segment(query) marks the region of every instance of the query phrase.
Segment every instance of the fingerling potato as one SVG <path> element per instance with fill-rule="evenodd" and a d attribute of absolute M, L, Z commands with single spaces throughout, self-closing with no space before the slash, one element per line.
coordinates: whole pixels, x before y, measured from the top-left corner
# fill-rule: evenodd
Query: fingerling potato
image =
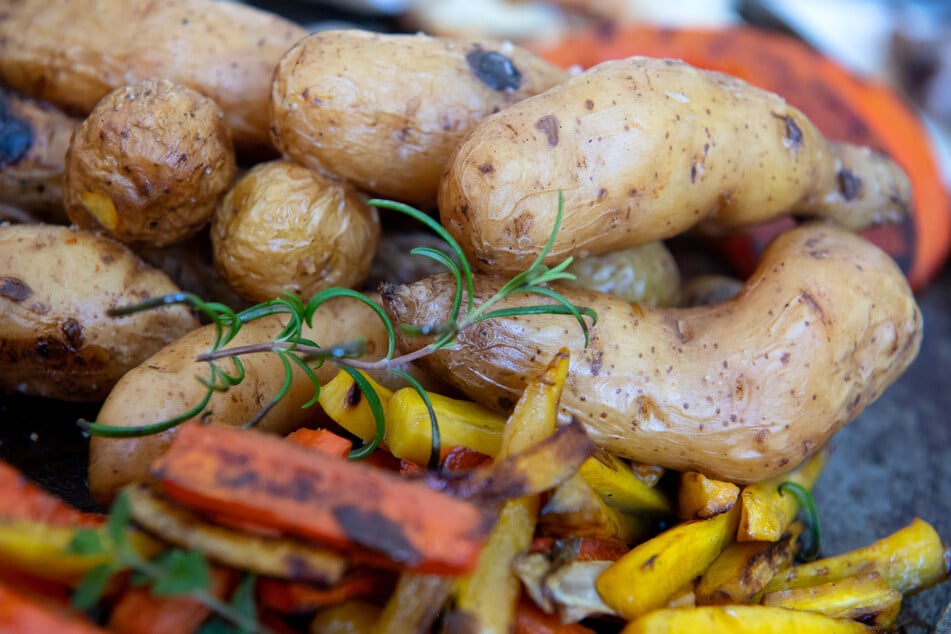
<path fill-rule="evenodd" d="M 820 448 L 834 432 L 855 418 L 897 378 L 917 355 L 922 333 L 922 318 L 904 276 L 889 256 L 865 239 L 836 226 L 813 224 L 793 229 L 779 236 L 766 251 L 757 270 L 734 299 L 712 306 L 667 309 L 632 305 L 605 294 L 566 288 L 560 289 L 569 302 L 594 309 L 599 317 L 586 348 L 580 327 L 568 316 L 534 315 L 490 319 L 460 333 L 455 349 L 439 351 L 421 359 L 430 371 L 447 379 L 478 403 L 498 409 L 508 409 L 525 386 L 525 377 L 539 373 L 542 364 L 566 344 L 570 350 L 572 368 L 559 406 L 562 417 L 578 416 L 599 446 L 633 460 L 738 483 L 759 481 L 790 470 Z M 446 275 L 405 286 L 384 288 L 383 304 L 395 322 L 420 326 L 444 323 L 453 299 L 456 284 Z M 479 276 L 475 296 L 483 302 L 503 284 L 498 279 Z M 426 344 L 427 337 L 412 337 L 401 330 L 400 347 L 405 353 Z M 539 304 L 536 295 L 515 295 L 494 308 Z"/>
<path fill-rule="evenodd" d="M 366 278 L 380 238 L 379 216 L 376 208 L 366 205 L 367 197 L 345 182 L 331 180 L 312 170 L 286 160 L 278 160 L 257 165 L 246 173 L 227 194 L 215 214 L 211 229 L 211 239 L 216 267 L 232 287 L 244 298 L 254 302 L 263 302 L 289 291 L 307 298 L 321 290 L 335 286 L 358 287 Z"/>
<path fill-rule="evenodd" d="M 635 57 L 602 63 L 541 94 L 516 103 L 476 124 L 455 150 L 440 185 L 438 203 L 442 223 L 459 242 L 474 265 L 494 273 L 515 274 L 527 268 L 540 253 L 554 229 L 560 191 L 564 196 L 564 218 L 547 262 L 557 262 L 569 255 L 599 254 L 677 235 L 702 222 L 729 230 L 790 214 L 833 217 L 852 229 L 902 217 L 910 201 L 910 182 L 898 166 L 884 157 L 829 143 L 803 114 L 774 94 L 723 74 L 700 70 L 678 61 Z"/>
<path fill-rule="evenodd" d="M 64 203 L 70 219 L 81 228 L 106 232 L 123 242 L 161 247 L 180 242 L 195 234 L 208 223 L 219 201 L 230 186 L 236 172 L 236 161 L 231 138 L 221 110 L 214 101 L 194 90 L 167 80 L 150 79 L 116 89 L 102 99 L 73 135 L 66 156 Z"/>
<path fill-rule="evenodd" d="M 71 135 L 80 122 L 78 118 L 71 117 L 49 104 L 27 98 L 12 91 L 0 89 L 0 178 L 0 200 L 3 204 L 13 206 L 27 212 L 36 221 L 65 224 L 67 220 L 63 204 L 63 179 L 65 156 Z"/>
<path fill-rule="evenodd" d="M 160 422 L 183 414 L 199 404 L 207 389 L 196 377 L 209 377 L 208 363 L 196 361 L 196 356 L 208 350 L 214 339 L 214 325 L 208 324 L 174 341 L 122 376 L 103 404 L 94 422 L 113 427 L 140 427 Z M 163 453 L 175 436 L 175 428 L 166 432 L 135 438 L 112 438 L 94 435 L 91 439 L 89 458 L 89 486 L 94 497 L 103 502 L 110 500 L 122 485 L 145 479 L 149 463 Z M 250 422 L 280 391 L 286 377 L 282 360 L 272 353 L 259 353 L 242 357 L 246 378 L 225 392 L 216 392 L 202 412 L 193 418 L 207 423 L 237 426 Z M 377 315 L 363 303 L 343 297 L 324 304 L 315 315 L 312 328 L 305 328 L 304 336 L 322 345 L 332 345 L 361 339 L 365 340 L 365 359 L 377 359 L 385 353 L 387 338 L 385 330 Z M 301 369 L 294 366 L 289 391 L 255 424 L 257 429 L 283 434 L 321 416 L 320 409 L 302 409 L 314 395 L 314 386 Z M 268 342 L 278 335 L 286 322 L 286 316 L 273 315 L 246 323 L 228 347 Z M 338 371 L 334 364 L 326 363 L 314 372 L 322 385 Z M 233 362 L 224 359 L 221 366 L 234 374 Z"/>
<path fill-rule="evenodd" d="M 71 401 L 101 401 L 124 373 L 171 341 L 199 326 L 189 310 L 178 305 L 124 317 L 109 317 L 107 310 L 179 291 L 165 274 L 147 265 L 125 246 L 107 237 L 59 226 L 35 224 L 0 225 L 0 390 Z"/>
<path fill-rule="evenodd" d="M 267 105 L 274 66 L 283 53 L 307 32 L 303 27 L 269 13 L 237 2 L 210 0 L 129 0 L 118 2 L 107 0 L 10 0 L 0 14 L 0 78 L 4 83 L 33 97 L 46 100 L 70 112 L 85 116 L 110 90 L 148 78 L 166 78 L 188 86 L 214 99 L 223 109 L 239 153 L 249 158 L 274 155 L 268 136 Z"/>
<path fill-rule="evenodd" d="M 476 121 L 523 98 L 538 93 L 566 79 L 567 72 L 521 48 L 508 43 L 441 38 L 424 35 L 380 34 L 353 29 L 317 32 L 308 36 L 292 47 L 276 66 L 271 98 L 272 141 L 286 156 L 304 165 L 347 180 L 377 195 L 423 206 L 433 206 L 441 172 L 453 148 Z"/>

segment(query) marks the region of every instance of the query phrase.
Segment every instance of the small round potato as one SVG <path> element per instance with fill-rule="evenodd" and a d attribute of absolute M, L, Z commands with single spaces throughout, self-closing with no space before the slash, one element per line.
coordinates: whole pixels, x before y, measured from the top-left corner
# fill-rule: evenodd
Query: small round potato
<path fill-rule="evenodd" d="M 232 141 L 221 110 L 214 101 L 187 87 L 164 80 L 147 80 L 114 90 L 101 100 L 73 136 L 66 158 L 64 203 L 70 219 L 81 228 L 105 231 L 122 241 L 160 247 L 179 242 L 194 234 L 208 222 L 218 203 L 233 181 L 236 168 Z"/>
<path fill-rule="evenodd" d="M 301 40 L 285 54 L 275 70 L 271 102 L 272 139 L 276 147 L 292 159 L 315 170 L 349 180 L 362 189 L 381 196 L 423 206 L 434 206 L 440 176 L 451 152 L 468 130 L 483 118 L 519 100 L 541 92 L 567 79 L 568 72 L 511 43 L 433 37 L 425 35 L 387 35 L 353 29 L 317 32 Z"/>
<path fill-rule="evenodd" d="M 564 281 L 565 285 L 576 288 L 584 288 L 608 293 L 632 303 L 636 302 L 652 306 L 672 306 L 677 303 L 680 289 L 680 276 L 677 263 L 673 255 L 660 240 L 599 255 L 592 255 L 574 260 L 567 270 L 576 276 L 575 280 Z"/>
<path fill-rule="evenodd" d="M 165 274 L 145 264 L 123 244 L 107 237 L 59 225 L 0 225 L 0 392 L 16 392 L 69 401 L 102 401 L 122 375 L 171 341 L 199 326 L 197 320 L 185 306 L 169 306 L 121 317 L 109 317 L 106 311 L 179 291 Z"/>
<path fill-rule="evenodd" d="M 307 297 L 323 289 L 336 286 L 358 287 L 366 277 L 380 238 L 379 216 L 376 209 L 367 205 L 365 197 L 349 184 L 330 180 L 307 168 L 288 161 L 278 160 L 257 165 L 244 175 L 224 198 L 213 220 L 211 234 L 215 264 L 225 279 L 240 295 L 253 302 L 266 301 L 288 291 Z"/>

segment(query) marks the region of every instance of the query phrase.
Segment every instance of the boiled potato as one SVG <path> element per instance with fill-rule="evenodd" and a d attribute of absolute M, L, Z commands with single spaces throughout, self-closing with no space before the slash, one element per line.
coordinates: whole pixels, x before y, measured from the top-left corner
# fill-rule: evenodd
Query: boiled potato
<path fill-rule="evenodd" d="M 12 91 L 0 89 L 0 182 L 0 204 L 12 206 L 22 210 L 28 214 L 27 220 L 57 223 L 66 223 L 67 219 L 63 205 L 63 177 L 65 157 L 70 137 L 80 120 L 69 116 L 49 104 L 27 98 Z"/>
<path fill-rule="evenodd" d="M 319 31 L 298 42 L 281 60 L 275 72 L 271 102 L 272 137 L 275 144 L 287 157 L 319 171 L 350 180 L 360 188 L 388 198 L 424 206 L 434 205 L 440 174 L 455 145 L 475 122 L 529 95 L 536 94 L 564 80 L 568 73 L 527 51 L 507 43 L 436 38 L 425 35 L 387 35 L 356 30 Z"/>
<path fill-rule="evenodd" d="M 326 287 L 358 287 L 367 276 L 380 236 L 377 208 L 366 205 L 366 197 L 346 183 L 330 180 L 309 169 L 288 161 L 274 161 L 259 164 L 246 173 L 226 195 L 214 218 L 211 235 L 215 263 L 222 275 L 240 295 L 254 302 L 266 301 L 289 291 L 307 298 Z"/>
<path fill-rule="evenodd" d="M 206 225 L 235 176 L 236 164 L 231 138 L 220 109 L 215 102 L 194 90 L 167 80 L 147 80 L 114 90 L 101 100 L 72 137 L 66 157 L 64 203 L 70 219 L 81 228 L 104 231 L 124 242 L 161 247 L 185 240 Z"/>
<path fill-rule="evenodd" d="M 526 383 L 563 346 L 570 347 L 571 371 L 560 405 L 562 417 L 578 416 L 599 446 L 624 457 L 681 471 L 695 470 L 713 478 L 740 483 L 760 481 L 792 469 L 817 450 L 839 429 L 854 418 L 904 371 L 917 354 L 922 334 L 922 318 L 904 276 L 889 256 L 868 241 L 842 228 L 816 224 L 793 229 L 779 236 L 765 252 L 759 267 L 736 298 L 713 306 L 667 309 L 629 304 L 605 294 L 562 288 L 563 295 L 572 303 L 594 309 L 599 317 L 586 348 L 580 327 L 568 316 L 532 315 L 487 320 L 459 333 L 456 347 L 426 356 L 421 362 L 481 404 L 502 410 L 514 403 Z M 419 326 L 439 324 L 446 319 L 456 289 L 452 278 L 444 275 L 407 286 L 389 286 L 382 291 L 383 303 L 394 322 Z M 479 276 L 476 296 L 481 302 L 499 289 L 502 281 Z M 400 350 L 410 352 L 428 341 L 400 331 Z M 499 303 L 496 308 L 540 303 L 536 295 L 520 295 Z"/>
<path fill-rule="evenodd" d="M 853 229 L 902 218 L 910 203 L 910 184 L 902 169 L 885 157 L 828 142 L 804 115 L 778 96 L 726 75 L 700 70 L 677 61 L 636 57 L 602 63 L 543 93 L 520 101 L 477 124 L 455 150 L 440 185 L 438 204 L 442 223 L 460 243 L 472 263 L 489 272 L 515 274 L 530 266 L 554 231 L 559 191 L 564 195 L 564 220 L 546 263 L 557 262 L 570 255 L 598 254 L 677 235 L 702 222 L 729 230 L 788 214 L 825 216 Z"/>
<path fill-rule="evenodd" d="M 128 370 L 171 341 L 197 327 L 198 322 L 188 309 L 177 305 L 113 319 L 106 311 L 179 291 L 166 275 L 148 266 L 123 245 L 111 239 L 59 226 L 25 225 L 0 225 L 0 391 L 21 393 L 71 401 L 101 401 L 120 377 Z"/>
<path fill-rule="evenodd" d="M 0 15 L 0 79 L 9 86 L 77 114 L 87 115 L 109 91 L 147 78 L 167 78 L 202 92 L 221 105 L 239 153 L 253 158 L 275 153 L 268 139 L 267 104 L 274 66 L 283 53 L 308 32 L 302 27 L 274 15 L 236 2 L 209 0 L 127 0 L 120 2 L 108 0 L 7 0 Z"/>
<path fill-rule="evenodd" d="M 160 422 L 183 414 L 199 404 L 207 389 L 196 377 L 209 377 L 208 363 L 196 361 L 196 356 L 208 350 L 214 339 L 214 325 L 206 325 L 174 341 L 125 374 L 109 394 L 95 420 L 106 426 L 139 427 Z M 173 430 L 139 438 L 111 438 L 93 435 L 90 442 L 89 479 L 90 490 L 97 499 L 106 502 L 125 484 L 145 479 L 149 463 L 163 453 L 175 436 Z M 242 357 L 247 378 L 226 392 L 216 392 L 201 413 L 193 418 L 211 424 L 242 425 L 254 418 L 278 393 L 285 379 L 284 365 L 278 355 L 263 353 Z M 365 359 L 377 359 L 386 352 L 387 334 L 375 312 L 364 304 L 347 298 L 338 298 L 322 306 L 315 314 L 312 327 L 305 327 L 304 336 L 322 345 L 332 345 L 361 339 L 365 341 Z M 259 429 L 283 434 L 321 417 L 320 408 L 302 409 L 314 394 L 314 386 L 301 369 L 295 366 L 289 391 L 255 425 Z M 284 315 L 270 315 L 244 325 L 228 347 L 266 342 L 275 339 L 287 321 Z M 325 363 L 315 373 L 321 384 L 331 380 L 338 370 L 333 363 Z M 231 360 L 222 360 L 221 367 L 234 373 Z"/>

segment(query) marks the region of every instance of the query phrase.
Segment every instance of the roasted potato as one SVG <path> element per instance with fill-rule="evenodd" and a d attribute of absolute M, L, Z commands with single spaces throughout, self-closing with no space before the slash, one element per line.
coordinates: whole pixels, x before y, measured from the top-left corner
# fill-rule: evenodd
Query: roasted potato
<path fill-rule="evenodd" d="M 67 220 L 63 204 L 63 176 L 66 153 L 70 137 L 81 120 L 69 116 L 49 104 L 27 98 L 12 91 L 0 89 L 0 200 L 3 204 L 23 210 L 27 215 L 26 220 L 66 224 Z"/>
<path fill-rule="evenodd" d="M 267 105 L 274 66 L 284 51 L 307 33 L 304 27 L 241 3 L 210 0 L 168 0 L 158 3 L 145 0 L 112 1 L 104 0 L 8 0 L 0 14 L 0 80 L 19 91 L 51 102 L 74 114 L 85 115 L 111 90 L 149 78 L 166 78 L 188 86 L 214 99 L 222 107 L 239 153 L 250 158 L 275 154 L 268 137 Z"/>
<path fill-rule="evenodd" d="M 82 228 L 105 231 L 123 242 L 161 247 L 185 240 L 206 225 L 235 176 L 236 162 L 232 142 L 221 111 L 215 102 L 194 90 L 167 80 L 146 80 L 114 90 L 101 100 L 72 137 L 66 157 L 64 201 L 69 219 Z"/>
<path fill-rule="evenodd" d="M 898 166 L 882 156 L 828 142 L 802 113 L 786 103 L 782 98 L 726 75 L 700 70 L 676 61 L 638 57 L 602 63 L 539 95 L 522 100 L 478 123 L 455 150 L 440 185 L 438 203 L 441 220 L 476 266 L 495 273 L 516 274 L 534 262 L 554 230 L 559 192 L 564 194 L 564 219 L 547 262 L 557 262 L 569 255 L 599 254 L 677 235 L 700 223 L 727 230 L 789 214 L 828 216 L 853 229 L 903 217 L 910 202 L 910 182 Z"/>
<path fill-rule="evenodd" d="M 360 188 L 388 198 L 424 206 L 434 205 L 440 175 L 453 148 L 474 123 L 518 100 L 543 91 L 567 78 L 567 72 L 523 49 L 507 43 L 436 38 L 425 35 L 388 35 L 355 30 L 318 31 L 299 42 L 280 60 L 275 73 L 271 99 L 272 141 L 286 156 L 308 167 L 352 181 Z"/>
<path fill-rule="evenodd" d="M 171 341 L 197 327 L 198 322 L 188 309 L 177 305 L 119 318 L 108 317 L 107 310 L 179 291 L 166 275 L 147 265 L 122 244 L 108 238 L 49 224 L 0 225 L 0 392 L 17 392 L 70 401 L 101 401 L 124 373 Z"/>
<path fill-rule="evenodd" d="M 560 405 L 562 417 L 578 416 L 600 447 L 635 460 L 739 483 L 758 481 L 788 471 L 818 450 L 834 432 L 853 419 L 904 371 L 917 354 L 923 332 L 920 313 L 904 276 L 890 257 L 871 243 L 845 229 L 812 223 L 780 235 L 766 251 L 758 268 L 737 297 L 721 304 L 687 309 L 664 309 L 628 304 L 604 294 L 562 288 L 563 295 L 576 305 L 592 307 L 599 315 L 586 348 L 580 327 L 568 316 L 534 315 L 492 319 L 460 332 L 456 347 L 424 357 L 421 362 L 479 403 L 496 409 L 510 407 L 524 386 L 525 378 L 541 371 L 541 363 L 566 344 L 571 350 L 571 372 Z M 439 324 L 446 319 L 456 287 L 450 276 L 440 276 L 409 286 L 383 288 L 383 304 L 395 322 L 420 326 Z M 481 302 L 499 289 L 501 281 L 479 276 L 475 297 Z M 400 350 L 416 350 L 429 340 L 400 331 Z M 496 306 L 533 305 L 540 301 L 536 295 L 514 296 Z"/>
<path fill-rule="evenodd" d="M 246 173 L 226 195 L 215 215 L 211 231 L 214 260 L 218 269 L 234 289 L 245 298 L 257 302 L 266 301 L 289 291 L 307 298 L 323 289 L 336 286 L 358 287 L 367 276 L 380 236 L 379 216 L 376 208 L 366 205 L 366 197 L 347 183 L 331 180 L 307 168 L 288 161 L 282 160 L 259 164 Z"/>
<path fill-rule="evenodd" d="M 577 288 L 585 288 L 609 293 L 629 302 L 637 302 L 655 306 L 672 306 L 678 303 L 680 288 L 680 276 L 677 263 L 673 255 L 662 242 L 656 241 L 599 255 L 592 255 L 576 259 L 568 268 L 568 272 L 576 276 L 574 280 L 565 281 L 566 285 Z"/>
<path fill-rule="evenodd" d="M 208 363 L 196 361 L 196 356 L 207 351 L 213 342 L 214 325 L 207 325 L 174 341 L 125 374 L 109 394 L 96 418 L 96 423 L 112 426 L 145 426 L 181 415 L 200 404 L 206 392 L 205 385 L 195 377 L 209 377 Z M 90 443 L 89 484 L 92 494 L 101 501 L 109 501 L 120 486 L 145 478 L 149 463 L 165 451 L 175 434 L 173 430 L 139 438 L 123 439 L 93 436 Z M 209 424 L 241 425 L 253 419 L 278 393 L 285 379 L 284 365 L 278 355 L 261 353 L 242 357 L 246 378 L 226 392 L 216 392 L 201 413 L 193 417 Z M 315 315 L 312 328 L 305 328 L 304 336 L 322 345 L 332 345 L 360 339 L 365 340 L 365 356 L 369 359 L 379 358 L 386 350 L 387 334 L 377 315 L 363 303 L 344 298 L 324 304 Z M 320 410 L 302 408 L 314 395 L 314 386 L 304 372 L 295 366 L 289 391 L 256 424 L 257 429 L 285 434 L 311 420 L 320 420 Z M 287 319 L 283 315 L 271 315 L 245 324 L 228 347 L 267 342 L 277 336 Z M 338 372 L 334 364 L 326 363 L 314 373 L 323 385 Z M 232 361 L 224 360 L 221 366 L 233 373 Z"/>

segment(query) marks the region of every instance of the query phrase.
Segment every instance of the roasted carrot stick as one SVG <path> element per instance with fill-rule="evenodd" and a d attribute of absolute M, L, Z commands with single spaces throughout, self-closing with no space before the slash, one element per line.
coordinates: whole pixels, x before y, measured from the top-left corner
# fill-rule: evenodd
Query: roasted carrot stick
<path fill-rule="evenodd" d="M 310 584 L 265 577 L 259 578 L 257 582 L 257 596 L 262 606 L 282 614 L 300 614 L 307 613 L 352 599 L 371 599 L 384 597 L 391 592 L 395 583 L 395 576 L 387 571 L 365 569 L 355 572 L 335 584 L 325 587 L 320 587 Z"/>
<path fill-rule="evenodd" d="M 522 599 L 517 606 L 515 624 L 515 634 L 594 634 L 593 630 L 583 625 L 576 623 L 565 624 L 561 623 L 556 615 L 544 613 L 533 601 Z"/>
<path fill-rule="evenodd" d="M 331 459 L 316 459 L 313 451 L 285 442 L 280 438 L 251 430 L 189 423 L 181 426 L 168 452 L 151 466 L 151 473 L 168 496 L 181 504 L 222 517 L 233 517 L 344 549 L 365 550 L 386 556 L 393 563 L 416 571 L 454 575 L 471 570 L 495 519 L 491 514 L 475 505 L 428 488 L 425 484 L 356 462 Z"/>
<path fill-rule="evenodd" d="M 0 634 L 48 633 L 53 634 L 106 634 L 103 630 L 79 616 L 66 610 L 61 609 L 56 604 L 43 601 L 4 583 L 0 583 Z"/>
<path fill-rule="evenodd" d="M 347 458 L 352 448 L 352 441 L 326 429 L 318 429 L 300 428 L 286 436 L 286 440 L 305 447 L 319 451 L 329 456 Z"/>

